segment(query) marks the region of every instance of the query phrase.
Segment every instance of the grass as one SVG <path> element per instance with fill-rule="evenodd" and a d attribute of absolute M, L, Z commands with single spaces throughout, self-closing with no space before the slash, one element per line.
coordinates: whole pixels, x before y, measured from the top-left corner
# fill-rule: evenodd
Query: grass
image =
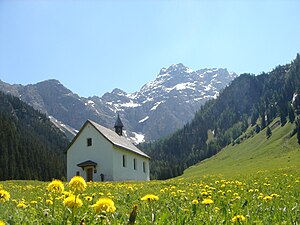
<path fill-rule="evenodd" d="M 299 171 L 300 163 L 300 147 L 297 141 L 296 135 L 290 138 L 290 133 L 294 128 L 294 124 L 287 123 L 284 127 L 274 125 L 276 121 L 270 126 L 273 128 L 271 137 L 267 139 L 265 134 L 266 128 L 259 133 L 237 145 L 231 146 L 233 145 L 228 146 L 222 150 L 216 155 L 193 166 L 184 171 L 183 177 L 197 177 L 205 175 L 214 175 L 219 174 L 231 177 L 247 175 L 262 170 L 277 170 L 281 168 L 293 168 Z"/>
<path fill-rule="evenodd" d="M 290 133 L 293 128 L 293 124 L 287 124 L 283 127 L 275 125 L 275 121 L 272 130 L 272 136 L 267 140 L 264 130 L 238 145 L 227 147 L 214 156 L 186 170 L 183 176 L 165 181 L 135 182 L 88 182 L 86 187 L 79 191 L 69 183 L 61 183 L 64 189 L 56 192 L 48 188 L 49 182 L 29 181 L 0 181 L 0 225 L 7 224 L 46 224 L 57 225 L 112 224 L 141 224 L 145 225 L 164 224 L 180 225 L 207 224 L 288 224 L 295 225 L 300 223 L 300 175 L 299 171 L 300 161 L 300 149 L 295 136 L 290 138 Z M 105 203 L 114 205 L 110 210 L 100 205 Z M 73 202 L 69 200 L 68 196 L 74 196 Z"/>
<path fill-rule="evenodd" d="M 63 183 L 65 192 L 55 193 L 47 189 L 49 182 L 27 181 L 6 181 L 0 182 L 0 224 L 51 224 L 55 225 L 114 224 L 141 224 L 145 225 L 162 224 L 249 224 L 298 224 L 300 217 L 299 173 L 288 173 L 279 170 L 274 173 L 265 171 L 246 178 L 234 179 L 225 179 L 218 176 L 208 176 L 200 178 L 190 179 L 180 178 L 163 181 L 137 182 L 89 182 L 85 190 L 79 191 L 74 190 L 69 183 Z M 110 211 L 103 208 L 97 211 L 94 204 L 104 198 L 108 198 L 113 202 L 115 209 Z M 77 203 L 82 200 L 82 205 L 77 208 L 73 208 L 66 203 L 67 196 L 73 193 L 76 197 Z M 11 194 L 9 199 L 2 196 L 3 190 Z"/>

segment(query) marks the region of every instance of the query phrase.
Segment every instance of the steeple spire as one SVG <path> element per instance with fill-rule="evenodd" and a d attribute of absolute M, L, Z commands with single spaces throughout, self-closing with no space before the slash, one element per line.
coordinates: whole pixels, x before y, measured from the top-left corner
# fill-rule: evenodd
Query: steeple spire
<path fill-rule="evenodd" d="M 114 126 L 115 130 L 115 131 L 118 135 L 122 136 L 122 132 L 123 124 L 120 118 L 119 113 L 118 113 L 116 121 Z"/>

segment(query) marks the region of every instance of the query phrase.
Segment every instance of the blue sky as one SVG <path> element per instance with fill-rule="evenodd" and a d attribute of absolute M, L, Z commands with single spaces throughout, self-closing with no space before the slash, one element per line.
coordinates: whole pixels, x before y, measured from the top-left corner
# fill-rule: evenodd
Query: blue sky
<path fill-rule="evenodd" d="M 240 74 L 246 72 L 257 74 L 269 71 L 280 64 L 290 63 L 300 51 L 300 1 L 294 0 L 221 1 L 157 0 L 113 0 L 109 1 L 65 0 L 0 0 L 0 79 L 5 82 L 23 84 L 35 83 L 48 79 L 57 79 L 64 85 L 81 96 L 86 97 L 96 95 L 101 96 L 106 92 L 110 92 L 115 88 L 119 88 L 129 93 L 139 90 L 145 83 L 155 79 L 161 68 L 180 62 L 194 70 L 204 68 L 221 67 Z"/>

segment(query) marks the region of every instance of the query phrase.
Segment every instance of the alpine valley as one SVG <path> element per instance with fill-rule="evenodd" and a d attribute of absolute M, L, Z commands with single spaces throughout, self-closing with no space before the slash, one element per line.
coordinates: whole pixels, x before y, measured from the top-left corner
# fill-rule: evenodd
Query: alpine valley
<path fill-rule="evenodd" d="M 0 180 L 11 179 L 31 179 L 48 180 L 54 177 L 65 177 L 65 158 L 63 153 L 66 149 L 69 142 L 61 130 L 70 135 L 69 140 L 88 118 L 108 127 L 113 127 L 118 112 L 127 130 L 126 134 L 139 142 L 145 139 L 145 143 L 139 144 L 139 148 L 151 157 L 150 170 L 152 179 L 166 179 L 182 175 L 193 177 L 202 174 L 233 174 L 242 173 L 247 176 L 250 171 L 256 173 L 260 170 L 277 170 L 283 167 L 299 171 L 300 155 L 300 53 L 291 63 L 275 67 L 272 71 L 258 75 L 246 74 L 237 75 L 224 69 L 202 69 L 194 72 L 181 64 L 173 65 L 166 69 L 162 69 L 154 81 L 147 83 L 137 92 L 129 94 L 117 89 L 100 97 L 83 98 L 69 90 L 56 80 L 50 80 L 25 86 L 0 82 Z"/>
<path fill-rule="evenodd" d="M 226 87 L 233 79 L 237 77 L 237 74 L 229 72 L 225 69 L 216 68 L 210 69 L 203 69 L 194 71 L 182 64 L 175 64 L 167 68 L 161 69 L 155 80 L 146 84 L 138 91 L 134 93 L 128 93 L 116 88 L 111 92 L 105 93 L 102 97 L 96 96 L 85 98 L 79 96 L 64 86 L 57 80 L 47 80 L 36 84 L 32 84 L 24 86 L 20 84 L 9 84 L 0 80 L 0 91 L 10 94 L 19 98 L 41 112 L 46 114 L 50 120 L 68 135 L 70 140 L 76 133 L 88 118 L 108 128 L 113 128 L 117 113 L 119 113 L 125 128 L 124 134 L 134 142 L 139 143 L 158 139 L 169 135 L 178 129 L 183 127 L 187 122 L 191 121 L 195 113 L 207 100 L 215 98 L 219 95 L 220 90 Z"/>

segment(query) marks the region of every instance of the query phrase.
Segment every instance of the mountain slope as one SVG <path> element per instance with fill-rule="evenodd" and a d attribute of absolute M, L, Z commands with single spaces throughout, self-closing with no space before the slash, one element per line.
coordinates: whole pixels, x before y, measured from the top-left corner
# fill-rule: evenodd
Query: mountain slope
<path fill-rule="evenodd" d="M 0 92 L 0 180 L 13 179 L 27 179 L 50 180 L 53 178 L 63 178 L 66 174 L 66 164 L 64 152 L 68 144 L 66 137 L 50 122 L 48 118 L 17 98 Z"/>
<path fill-rule="evenodd" d="M 291 137 L 289 137 L 295 126 L 295 124 L 288 123 L 282 127 L 273 125 L 279 122 L 278 118 L 270 125 L 273 126 L 271 138 L 266 138 L 266 128 L 259 133 L 239 144 L 234 146 L 230 145 L 223 149 L 217 154 L 208 159 L 201 162 L 191 167 L 184 171 L 183 177 L 189 178 L 198 176 L 209 175 L 220 175 L 233 176 L 248 175 L 251 173 L 255 173 L 262 170 L 269 170 L 267 171 L 277 170 L 283 168 L 295 167 L 299 169 L 300 161 L 300 148 L 295 135 Z"/>
<path fill-rule="evenodd" d="M 237 144 L 245 139 L 249 138 L 249 135 L 243 135 L 250 125 L 252 128 L 252 132 L 258 132 L 271 124 L 275 118 L 280 117 L 280 123 L 282 127 L 288 122 L 294 122 L 300 112 L 300 90 L 298 85 L 294 85 L 300 83 L 300 55 L 298 54 L 295 60 L 290 64 L 276 67 L 273 71 L 256 76 L 248 74 L 241 75 L 222 91 L 217 99 L 211 100 L 204 104 L 196 114 L 193 120 L 168 138 L 140 146 L 152 159 L 151 168 L 152 178 L 163 179 L 181 175 L 184 169 L 214 155 L 227 145 L 232 144 Z M 300 124 L 299 120 L 296 124 Z"/>
<path fill-rule="evenodd" d="M 230 73 L 225 69 L 205 69 L 193 71 L 182 64 L 175 64 L 167 68 L 162 68 L 156 79 L 146 84 L 137 92 L 130 94 L 116 88 L 110 93 L 106 93 L 101 97 L 95 96 L 87 98 L 80 97 L 65 87 L 58 80 L 50 80 L 31 85 L 11 85 L 0 81 L 0 90 L 15 95 L 38 110 L 50 116 L 66 125 L 78 130 L 84 123 L 87 119 L 91 119 L 107 127 L 113 127 L 116 117 L 117 111 L 120 115 L 127 135 L 135 142 L 154 140 L 163 136 L 167 136 L 183 126 L 193 118 L 195 112 L 209 99 L 214 98 L 218 95 L 220 90 L 230 83 L 237 75 L 234 73 Z"/>

